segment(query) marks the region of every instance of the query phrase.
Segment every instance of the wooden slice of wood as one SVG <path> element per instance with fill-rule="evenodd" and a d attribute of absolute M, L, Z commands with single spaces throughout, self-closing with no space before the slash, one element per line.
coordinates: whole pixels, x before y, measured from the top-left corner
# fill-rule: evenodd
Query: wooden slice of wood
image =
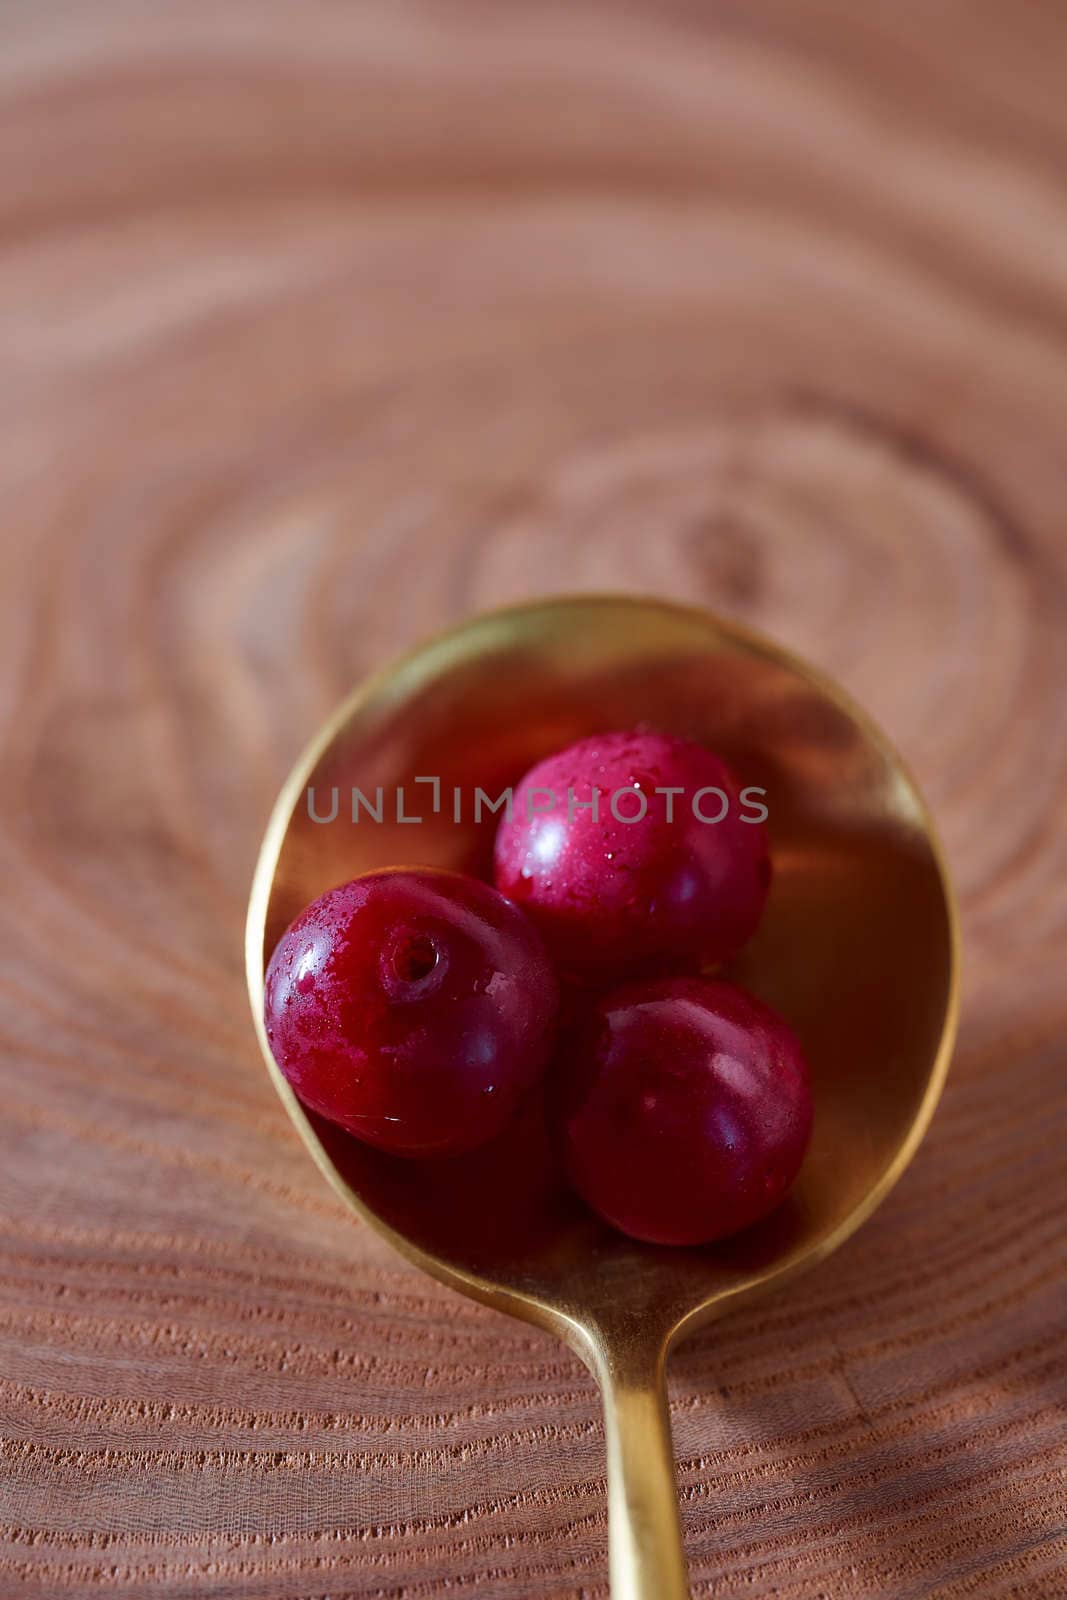
<path fill-rule="evenodd" d="M 603 1433 L 592 1380 L 550 1339 L 433 1286 L 340 1210 L 298 1144 L 262 1068 L 246 1012 L 240 940 L 250 868 L 276 787 L 310 730 L 360 675 L 429 630 L 495 603 L 558 590 L 627 589 L 692 599 L 761 627 L 838 675 L 898 741 L 933 803 L 962 894 L 968 967 L 962 1037 L 944 1101 L 916 1163 L 882 1210 L 833 1260 L 791 1289 L 701 1335 L 674 1360 L 672 1398 L 686 1538 L 697 1595 L 856 1600 L 1063 1594 L 1067 1427 L 1064 1420 L 1067 814 L 1067 229 L 1064 11 L 1051 5 L 902 7 L 597 3 L 344 5 L 253 0 L 159 8 L 40 0 L 6 10 L 0 76 L 0 469 L 6 524 L 0 644 L 3 1160 L 0 1166 L 0 1594 L 84 1600 L 101 1593 L 182 1600 L 604 1596 Z"/>

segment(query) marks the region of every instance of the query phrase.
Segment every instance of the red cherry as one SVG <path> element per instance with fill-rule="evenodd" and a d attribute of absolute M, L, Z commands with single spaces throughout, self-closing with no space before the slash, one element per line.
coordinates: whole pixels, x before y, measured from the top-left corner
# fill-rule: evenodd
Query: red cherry
<path fill-rule="evenodd" d="M 304 1104 L 374 1146 L 404 1156 L 428 1156 L 472 1149 L 499 1133 L 541 1071 L 551 1047 L 558 1000 L 556 979 L 538 934 L 518 909 L 488 885 L 462 875 L 431 869 L 370 872 L 319 897 L 290 926 L 270 960 L 265 983 L 265 1024 L 276 1062 Z"/>
<path fill-rule="evenodd" d="M 532 916 L 557 960 L 577 970 L 655 968 L 716 963 L 731 959 L 754 932 L 763 910 L 771 878 L 766 832 L 754 802 L 742 801 L 736 778 L 718 757 L 694 742 L 652 731 L 615 732 L 582 740 L 530 769 L 514 793 L 511 811 L 497 829 L 494 860 L 496 886 Z M 590 803 L 598 790 L 595 816 Z"/>
<path fill-rule="evenodd" d="M 797 1175 L 809 1140 L 812 1120 L 808 1069 L 796 1037 L 776 1012 L 735 986 L 712 980 L 682 978 L 632 985 L 596 1002 L 568 1040 L 554 1082 L 559 1135 L 569 1177 L 586 1202 L 607 1221 L 634 1238 L 660 1244 L 701 1244 L 729 1235 L 761 1219 L 779 1204 Z"/>

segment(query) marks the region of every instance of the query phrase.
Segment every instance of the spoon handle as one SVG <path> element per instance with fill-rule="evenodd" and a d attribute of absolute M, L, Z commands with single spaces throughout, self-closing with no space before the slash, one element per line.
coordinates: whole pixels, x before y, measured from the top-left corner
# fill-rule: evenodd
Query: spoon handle
<path fill-rule="evenodd" d="M 689 1600 L 678 1505 L 677 1487 L 665 1382 L 665 1350 L 662 1345 L 650 1349 L 644 1341 L 613 1341 L 600 1355 L 597 1365 L 605 1416 L 609 1526 L 609 1556 L 612 1600 Z"/>

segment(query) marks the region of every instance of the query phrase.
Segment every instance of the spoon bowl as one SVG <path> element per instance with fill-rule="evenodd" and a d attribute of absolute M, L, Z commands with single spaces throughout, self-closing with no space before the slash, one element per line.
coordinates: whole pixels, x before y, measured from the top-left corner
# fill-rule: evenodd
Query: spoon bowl
<path fill-rule="evenodd" d="M 252 1010 L 267 1069 L 310 1153 L 341 1198 L 421 1268 L 460 1291 L 554 1332 L 581 1355 L 600 1382 L 605 1402 L 612 1594 L 634 1600 L 678 1600 L 687 1593 L 664 1382 L 666 1351 L 686 1333 L 826 1256 L 870 1215 L 909 1162 L 930 1120 L 948 1066 L 958 1007 L 958 933 L 947 871 L 925 806 L 899 758 L 864 713 L 827 679 L 766 640 L 702 612 L 659 601 L 595 597 L 544 601 L 475 618 L 376 674 L 338 709 L 295 764 L 271 816 L 255 870 L 247 921 L 247 977 Z M 703 742 L 725 757 L 744 784 L 764 788 L 775 872 L 767 910 L 756 937 L 726 973 L 781 1011 L 799 1036 L 812 1066 L 816 1130 L 800 1178 L 784 1205 L 762 1224 L 718 1245 L 693 1250 L 642 1245 L 613 1232 L 570 1195 L 555 1169 L 536 1098 L 500 1139 L 467 1157 L 416 1163 L 377 1153 L 303 1108 L 273 1061 L 262 1022 L 264 967 L 286 926 L 310 900 L 337 883 L 386 864 L 433 865 L 489 877 L 496 799 L 538 759 L 586 735 L 642 723 Z"/>

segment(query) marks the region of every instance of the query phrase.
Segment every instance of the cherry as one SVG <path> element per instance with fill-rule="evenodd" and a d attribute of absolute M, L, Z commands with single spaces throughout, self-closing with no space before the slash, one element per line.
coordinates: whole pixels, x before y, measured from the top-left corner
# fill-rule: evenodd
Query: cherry
<path fill-rule="evenodd" d="M 810 1137 L 812 1113 L 808 1070 L 796 1037 L 775 1011 L 735 986 L 714 980 L 683 978 L 633 984 L 595 1002 L 568 1039 L 554 1074 L 555 1119 L 567 1173 L 578 1192 L 604 1219 L 631 1237 L 659 1244 L 700 1244 L 727 1236 L 761 1219 L 779 1204 L 797 1175 Z"/>
<path fill-rule="evenodd" d="M 520 911 L 488 885 L 462 875 L 429 869 L 375 871 L 329 891 L 307 907 L 284 934 L 268 965 L 265 988 L 265 1026 L 277 1064 L 304 1104 L 375 1147 L 406 1156 L 438 1155 L 472 1149 L 499 1133 L 540 1073 L 551 1049 L 558 999 L 556 979 L 540 938 Z"/>
<path fill-rule="evenodd" d="M 771 882 L 766 833 L 756 801 L 742 798 L 737 781 L 725 763 L 702 746 L 678 737 L 638 730 L 586 738 L 534 766 L 521 781 L 495 836 L 494 873 L 497 888 L 520 903 L 537 924 L 556 959 L 572 969 L 656 970 L 728 961 L 755 932 Z"/>

